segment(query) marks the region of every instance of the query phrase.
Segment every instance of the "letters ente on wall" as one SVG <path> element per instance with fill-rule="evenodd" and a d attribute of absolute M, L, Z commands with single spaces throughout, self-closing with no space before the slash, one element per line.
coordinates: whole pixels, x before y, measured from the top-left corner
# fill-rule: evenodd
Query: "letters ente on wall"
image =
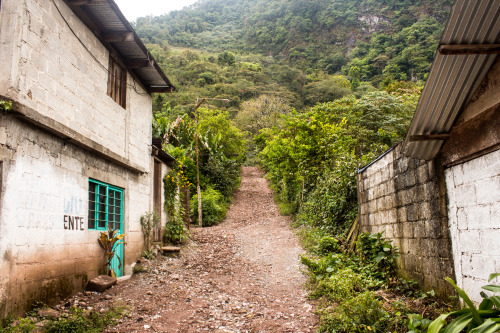
<path fill-rule="evenodd" d="M 64 204 L 64 229 L 67 230 L 81 230 L 81 231 L 85 230 L 84 216 L 80 215 L 83 213 L 83 199 L 73 196 L 68 200 L 65 199 Z"/>

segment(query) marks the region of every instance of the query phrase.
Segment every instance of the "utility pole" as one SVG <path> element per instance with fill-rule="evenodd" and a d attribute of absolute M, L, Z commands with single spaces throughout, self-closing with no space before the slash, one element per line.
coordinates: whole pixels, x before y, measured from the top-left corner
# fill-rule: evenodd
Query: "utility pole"
<path fill-rule="evenodd" d="M 197 111 L 200 105 L 204 103 L 206 99 L 204 97 L 199 103 L 197 97 L 194 111 L 195 115 L 195 135 L 196 157 L 196 161 L 197 183 L 197 187 L 198 209 L 198 223 L 199 227 L 202 227 L 202 209 L 201 192 L 199 174 L 199 158 L 198 135 L 198 113 Z"/>

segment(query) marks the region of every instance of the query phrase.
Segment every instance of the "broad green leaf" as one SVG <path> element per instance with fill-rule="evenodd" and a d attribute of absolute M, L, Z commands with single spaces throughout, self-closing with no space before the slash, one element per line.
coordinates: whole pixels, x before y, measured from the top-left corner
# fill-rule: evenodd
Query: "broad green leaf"
<path fill-rule="evenodd" d="M 483 321 L 473 303 L 463 289 L 459 288 L 451 278 L 447 277 L 446 280 L 447 281 L 453 286 L 459 295 L 461 297 L 471 310 L 474 320 L 474 322 L 478 325 L 482 324 L 484 322 Z"/>
<path fill-rule="evenodd" d="M 500 285 L 485 285 L 487 286 L 483 286 L 482 288 L 489 291 L 496 292 L 500 292 Z"/>
<path fill-rule="evenodd" d="M 479 307 L 479 310 L 490 310 L 492 309 L 494 304 L 492 300 L 489 298 L 485 298 L 481 303 Z"/>
<path fill-rule="evenodd" d="M 493 279 L 499 276 L 500 276 L 500 273 L 492 273 L 489 277 L 488 282 L 492 281 Z"/>
<path fill-rule="evenodd" d="M 493 320 L 489 319 L 488 319 L 481 325 L 469 331 L 469 333 L 494 333 L 500 330 L 500 324 L 495 323 Z"/>
<path fill-rule="evenodd" d="M 441 315 L 432 322 L 429 326 L 427 333 L 439 333 L 441 329 L 446 323 L 446 318 L 450 315 L 448 314 L 444 314 L 442 315 Z"/>
<path fill-rule="evenodd" d="M 500 296 L 492 296 L 488 298 L 495 304 L 496 308 L 500 310 Z"/>
<path fill-rule="evenodd" d="M 478 312 L 482 318 L 488 318 L 499 317 L 500 315 L 500 311 L 498 310 L 492 309 L 490 310 L 478 310 Z"/>
<path fill-rule="evenodd" d="M 458 333 L 462 331 L 473 319 L 473 318 L 472 314 L 468 314 L 459 317 L 450 322 L 446 328 L 443 333 Z"/>

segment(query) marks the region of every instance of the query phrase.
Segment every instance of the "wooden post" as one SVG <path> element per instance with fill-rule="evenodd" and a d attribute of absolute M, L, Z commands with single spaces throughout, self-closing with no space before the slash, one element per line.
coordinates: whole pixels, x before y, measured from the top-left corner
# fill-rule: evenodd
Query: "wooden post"
<path fill-rule="evenodd" d="M 199 107 L 206 99 L 204 97 L 199 103 L 195 104 L 195 132 L 196 160 L 197 182 L 197 186 L 198 208 L 198 223 L 199 227 L 202 227 L 202 211 L 201 190 L 199 176 L 199 157 L 198 136 L 198 113 L 197 111 Z M 198 99 L 195 101 L 198 102 Z"/>

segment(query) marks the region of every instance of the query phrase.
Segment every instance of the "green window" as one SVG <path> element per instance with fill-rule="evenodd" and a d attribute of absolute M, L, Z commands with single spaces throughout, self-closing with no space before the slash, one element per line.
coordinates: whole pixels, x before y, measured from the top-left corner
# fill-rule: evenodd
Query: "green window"
<path fill-rule="evenodd" d="M 123 218 L 123 189 L 91 179 L 89 181 L 89 206 L 88 229 L 95 230 L 107 230 L 108 227 L 114 230 L 116 229 L 121 230 Z"/>

